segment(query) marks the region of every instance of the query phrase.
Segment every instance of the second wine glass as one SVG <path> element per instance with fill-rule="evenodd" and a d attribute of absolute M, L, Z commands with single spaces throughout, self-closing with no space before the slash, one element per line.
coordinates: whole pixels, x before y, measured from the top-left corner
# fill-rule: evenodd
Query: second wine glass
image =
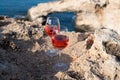
<path fill-rule="evenodd" d="M 67 30 L 68 31 L 67 27 L 61 27 L 61 31 L 52 36 L 52 43 L 54 47 L 54 48 L 58 49 L 58 52 L 57 53 L 59 58 L 58 61 L 53 67 L 55 71 L 64 71 L 68 69 L 68 65 L 65 63 L 61 61 L 60 60 L 61 54 L 61 50 L 67 47 L 69 40 L 69 38 L 66 34 Z"/>
<path fill-rule="evenodd" d="M 46 34 L 51 37 L 60 31 L 60 22 L 58 18 L 56 17 L 48 17 L 46 22 L 45 29 Z M 48 56 L 53 57 L 57 55 L 56 52 L 59 50 L 55 49 L 49 49 L 51 50 L 47 50 L 46 53 Z"/>

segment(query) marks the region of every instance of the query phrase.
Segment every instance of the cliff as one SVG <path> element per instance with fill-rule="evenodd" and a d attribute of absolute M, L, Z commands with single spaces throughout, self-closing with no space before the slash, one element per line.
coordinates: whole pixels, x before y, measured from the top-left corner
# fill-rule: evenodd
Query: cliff
<path fill-rule="evenodd" d="M 97 30 L 95 29 L 105 28 L 112 29 L 119 33 L 120 33 L 120 29 L 119 31 L 120 25 L 120 14 L 119 16 L 120 12 L 120 4 L 119 0 L 60 0 L 58 1 L 46 3 L 41 3 L 36 6 L 35 6 L 28 10 L 28 12 L 27 16 L 30 20 L 34 20 L 40 18 L 38 17 L 46 16 L 50 13 L 59 12 L 75 12 L 76 14 L 75 25 L 76 23 L 76 30 L 86 32 L 86 31 L 89 32 Z"/>
<path fill-rule="evenodd" d="M 104 28 L 96 30 L 93 33 L 89 32 L 84 33 L 76 32 L 71 32 L 65 33 L 68 35 L 69 39 L 69 44 L 66 48 L 62 50 L 62 54 L 60 58 L 60 60 L 68 64 L 69 66 L 68 70 L 67 70 L 63 72 L 57 72 L 53 69 L 53 65 L 58 61 L 58 56 L 52 57 L 50 57 L 45 54 L 46 50 L 50 49 L 54 49 L 51 43 L 51 39 L 44 32 L 44 28 L 42 24 L 40 22 L 34 21 L 33 22 L 21 19 L 17 19 L 4 17 L 0 17 L 0 79 L 3 80 L 60 80 L 111 80 L 120 80 L 120 35 L 113 30 Z"/>

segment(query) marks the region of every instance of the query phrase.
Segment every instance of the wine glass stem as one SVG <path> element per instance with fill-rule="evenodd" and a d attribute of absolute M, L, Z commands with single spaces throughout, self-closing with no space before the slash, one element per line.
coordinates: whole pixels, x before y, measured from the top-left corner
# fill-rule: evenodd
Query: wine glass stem
<path fill-rule="evenodd" d="M 62 50 L 58 49 L 58 63 L 60 63 L 61 51 Z"/>

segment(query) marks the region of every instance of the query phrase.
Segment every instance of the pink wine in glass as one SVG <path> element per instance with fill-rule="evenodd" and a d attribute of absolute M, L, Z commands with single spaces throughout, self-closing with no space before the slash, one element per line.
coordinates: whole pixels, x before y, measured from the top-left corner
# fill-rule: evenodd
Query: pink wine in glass
<path fill-rule="evenodd" d="M 57 31 L 59 32 L 60 31 L 59 27 L 54 27 L 47 25 L 45 27 L 45 31 L 48 36 L 51 36 L 57 33 L 54 32 Z"/>
<path fill-rule="evenodd" d="M 65 48 L 68 44 L 69 38 L 65 35 L 63 35 L 59 34 L 61 35 L 56 35 L 52 36 L 52 43 L 55 48 L 61 49 Z"/>

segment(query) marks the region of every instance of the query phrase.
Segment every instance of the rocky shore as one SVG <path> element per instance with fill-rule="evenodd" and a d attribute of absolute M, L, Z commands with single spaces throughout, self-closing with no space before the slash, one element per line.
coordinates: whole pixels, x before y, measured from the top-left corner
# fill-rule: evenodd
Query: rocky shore
<path fill-rule="evenodd" d="M 68 70 L 67 70 L 63 72 L 57 72 L 53 69 L 53 65 L 58 62 L 58 56 L 52 57 L 50 57 L 45 54 L 46 50 L 50 49 L 54 49 L 51 43 L 51 39 L 45 34 L 43 25 L 42 24 L 42 20 L 31 21 L 25 20 L 27 19 L 9 18 L 5 16 L 1 16 L 0 19 L 0 80 L 120 80 L 120 35 L 115 31 L 111 29 L 103 28 L 94 30 L 96 31 L 94 32 L 87 32 L 83 33 L 79 32 L 70 32 L 66 33 L 69 37 L 69 44 L 66 48 L 62 50 L 62 54 L 60 58 L 63 62 L 67 63 L 69 66 Z"/>
<path fill-rule="evenodd" d="M 32 8 L 28 11 L 27 18 L 16 18 L 10 18 L 6 16 L 0 16 L 0 80 L 120 80 L 120 14 L 119 16 L 120 10 L 120 5 L 119 0 L 113 1 L 115 0 L 58 0 L 58 1 L 46 3 L 39 4 L 38 6 Z M 51 57 L 46 55 L 46 51 L 54 48 L 51 43 L 51 38 L 46 35 L 44 31 L 44 28 L 45 18 L 49 13 L 58 12 L 64 12 L 67 11 L 71 11 L 76 13 L 76 20 L 75 18 L 76 29 L 78 32 L 74 31 L 65 33 L 67 34 L 69 38 L 69 42 L 68 46 L 64 49 L 62 50 L 62 54 L 59 60 L 68 64 L 68 68 L 67 70 L 63 72 L 59 71 L 58 72 L 53 69 L 53 65 L 58 62 L 58 56 Z M 46 5 L 48 6 L 50 7 L 46 7 Z"/>

